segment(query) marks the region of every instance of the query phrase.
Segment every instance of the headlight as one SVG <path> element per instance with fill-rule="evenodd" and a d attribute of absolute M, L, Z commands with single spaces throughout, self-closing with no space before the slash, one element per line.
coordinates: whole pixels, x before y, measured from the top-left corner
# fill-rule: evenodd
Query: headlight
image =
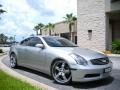
<path fill-rule="evenodd" d="M 87 61 L 82 57 L 76 54 L 70 54 L 70 55 L 77 63 L 77 64 L 86 66 L 87 65 L 88 65 Z"/>

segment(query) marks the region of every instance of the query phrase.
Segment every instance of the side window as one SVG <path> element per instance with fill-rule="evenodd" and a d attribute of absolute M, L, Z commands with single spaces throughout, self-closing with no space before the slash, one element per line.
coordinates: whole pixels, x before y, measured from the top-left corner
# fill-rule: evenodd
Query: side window
<path fill-rule="evenodd" d="M 28 38 L 22 41 L 21 42 L 20 44 L 24 46 L 28 46 L 28 42 L 29 42 L 31 38 L 32 37 Z"/>
<path fill-rule="evenodd" d="M 36 37 L 33 38 L 28 42 L 28 46 L 33 46 L 33 47 L 37 44 L 42 44 L 42 42 L 40 38 Z"/>
<path fill-rule="evenodd" d="M 26 46 L 27 46 L 28 40 L 26 39 L 20 42 L 22 43 L 19 44 Z"/>

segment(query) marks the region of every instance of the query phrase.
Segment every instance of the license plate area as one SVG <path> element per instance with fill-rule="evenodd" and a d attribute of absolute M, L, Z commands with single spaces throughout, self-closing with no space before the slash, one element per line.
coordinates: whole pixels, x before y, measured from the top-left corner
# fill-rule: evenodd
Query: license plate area
<path fill-rule="evenodd" d="M 111 72 L 111 67 L 106 68 L 104 69 L 104 73 Z"/>

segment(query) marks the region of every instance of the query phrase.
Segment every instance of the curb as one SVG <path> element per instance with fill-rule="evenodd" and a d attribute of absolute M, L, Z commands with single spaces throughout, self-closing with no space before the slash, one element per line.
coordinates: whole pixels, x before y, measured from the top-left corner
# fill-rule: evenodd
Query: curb
<path fill-rule="evenodd" d="M 107 56 L 112 57 L 120 57 L 120 54 L 107 54 Z"/>
<path fill-rule="evenodd" d="M 92 50 L 102 54 L 106 55 L 110 57 L 120 57 L 120 54 L 104 54 L 103 52 L 95 50 Z"/>
<path fill-rule="evenodd" d="M 6 73 L 18 79 L 28 83 L 32 85 L 33 86 L 37 87 L 38 88 L 42 88 L 44 90 L 57 90 L 57 89 L 47 85 L 39 82 L 30 78 L 27 77 L 21 74 L 20 74 L 17 72 L 11 69 L 2 63 L 2 61 L 5 57 L 6 58 L 7 55 L 3 55 L 5 56 L 0 57 L 1 61 L 0 59 L 0 69 L 4 71 Z"/>
<path fill-rule="evenodd" d="M 0 53 L 0 56 L 6 55 L 8 53 L 4 52 L 6 53 Z"/>

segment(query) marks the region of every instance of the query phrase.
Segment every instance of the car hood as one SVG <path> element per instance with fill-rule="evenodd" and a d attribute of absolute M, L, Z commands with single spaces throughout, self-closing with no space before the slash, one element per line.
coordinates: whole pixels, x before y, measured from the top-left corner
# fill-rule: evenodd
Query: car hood
<path fill-rule="evenodd" d="M 63 51 L 69 52 L 70 53 L 74 53 L 78 55 L 79 55 L 87 60 L 95 59 L 98 58 L 102 58 L 107 57 L 105 55 L 92 50 L 84 48 L 76 47 L 59 47 L 56 49 L 59 49 Z"/>

